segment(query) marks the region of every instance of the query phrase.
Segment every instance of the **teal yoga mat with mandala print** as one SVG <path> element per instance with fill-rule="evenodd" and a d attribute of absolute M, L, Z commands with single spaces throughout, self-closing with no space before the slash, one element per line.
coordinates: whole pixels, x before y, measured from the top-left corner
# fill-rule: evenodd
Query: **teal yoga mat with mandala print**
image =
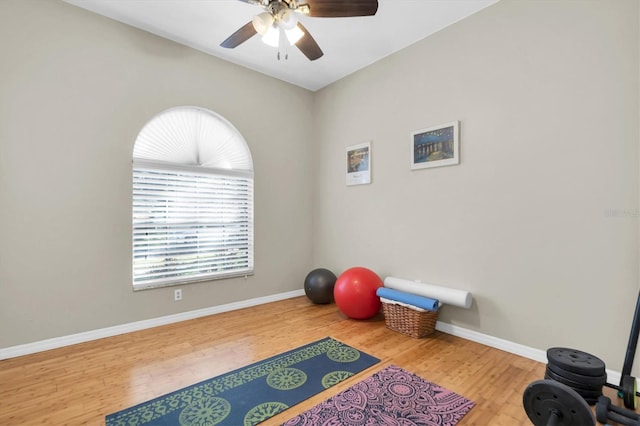
<path fill-rule="evenodd" d="M 124 410 L 108 415 L 106 419 L 106 426 L 168 426 L 227 425 L 232 426 L 255 425 L 379 362 L 376 358 L 327 336 L 323 339 L 182 389 Z"/>

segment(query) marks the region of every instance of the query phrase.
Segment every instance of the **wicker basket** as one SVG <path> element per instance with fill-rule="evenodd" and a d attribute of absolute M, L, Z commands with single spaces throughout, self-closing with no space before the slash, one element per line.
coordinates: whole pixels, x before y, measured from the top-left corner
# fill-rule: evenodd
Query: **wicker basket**
<path fill-rule="evenodd" d="M 418 310 L 392 303 L 382 302 L 386 325 L 389 328 L 395 331 L 406 334 L 415 338 L 422 338 L 434 332 L 438 314 L 438 311 Z"/>

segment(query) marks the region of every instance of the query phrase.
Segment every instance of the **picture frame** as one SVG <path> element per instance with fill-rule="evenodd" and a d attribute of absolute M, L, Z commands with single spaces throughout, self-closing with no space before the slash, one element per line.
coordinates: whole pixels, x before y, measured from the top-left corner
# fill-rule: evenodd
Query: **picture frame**
<path fill-rule="evenodd" d="M 411 170 L 446 166 L 459 164 L 459 120 L 446 123 L 418 130 L 411 132 Z"/>
<path fill-rule="evenodd" d="M 371 184 L 371 141 L 362 143 L 346 147 L 346 186 L 367 184 Z"/>

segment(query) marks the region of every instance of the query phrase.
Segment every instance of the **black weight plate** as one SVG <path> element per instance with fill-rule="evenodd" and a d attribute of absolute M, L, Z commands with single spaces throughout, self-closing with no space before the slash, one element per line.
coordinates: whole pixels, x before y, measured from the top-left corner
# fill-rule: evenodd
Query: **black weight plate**
<path fill-rule="evenodd" d="M 544 377 L 547 380 L 552 380 L 562 384 L 571 388 L 577 393 L 591 405 L 595 404 L 598 397 L 602 396 L 602 388 L 586 390 L 586 389 L 577 388 L 572 386 L 568 383 L 563 382 L 562 380 L 558 380 L 546 373 Z"/>
<path fill-rule="evenodd" d="M 585 400 L 577 393 L 573 389 L 558 382 L 550 380 L 538 380 L 528 385 L 523 395 L 523 402 L 524 408 L 531 422 L 536 426 L 545 426 L 549 424 L 554 424 L 560 426 L 582 425 L 585 426 L 596 426 L 591 409 Z"/>
<path fill-rule="evenodd" d="M 600 376 L 587 376 L 575 373 L 565 370 L 558 366 L 553 364 L 547 364 L 547 369 L 552 371 L 558 375 L 559 375 L 570 380 L 590 386 L 601 386 L 606 383 L 607 377 L 606 373 Z"/>
<path fill-rule="evenodd" d="M 591 385 L 571 380 L 556 373 L 547 368 L 545 372 L 545 378 L 548 379 L 555 380 L 577 390 L 578 389 L 589 391 L 602 391 L 602 384 L 595 385 Z"/>
<path fill-rule="evenodd" d="M 623 398 L 624 406 L 629 409 L 636 410 L 637 406 L 638 399 L 636 394 L 637 390 L 637 383 L 635 377 L 629 376 L 623 376 L 622 381 L 622 386 Z"/>
<path fill-rule="evenodd" d="M 595 356 L 578 350 L 566 348 L 555 347 L 547 350 L 547 358 L 550 363 L 563 369 L 564 370 L 587 376 L 592 376 L 596 377 L 606 374 L 604 362 Z"/>
<path fill-rule="evenodd" d="M 594 389 L 585 389 L 578 387 L 572 386 L 572 382 L 564 380 L 563 378 L 551 375 L 549 373 L 545 373 L 544 378 L 544 379 L 549 380 L 553 380 L 563 384 L 577 391 L 594 391 Z"/>
<path fill-rule="evenodd" d="M 597 403 L 598 399 L 594 398 L 584 398 L 585 402 L 590 406 L 598 404 Z"/>
<path fill-rule="evenodd" d="M 581 396 L 585 399 L 592 399 L 597 400 L 598 397 L 602 396 L 602 391 L 586 391 L 578 389 L 572 389 L 574 390 Z"/>

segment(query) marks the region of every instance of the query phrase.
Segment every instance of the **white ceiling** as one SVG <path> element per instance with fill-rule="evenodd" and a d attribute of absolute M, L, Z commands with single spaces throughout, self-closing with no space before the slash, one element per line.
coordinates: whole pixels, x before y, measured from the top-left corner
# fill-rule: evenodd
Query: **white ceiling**
<path fill-rule="evenodd" d="M 498 1 L 494 0 L 379 0 L 377 15 L 369 17 L 337 18 L 315 18 L 303 16 L 299 19 L 309 31 L 324 52 L 324 56 L 311 62 L 295 47 L 290 48 L 287 60 L 277 60 L 277 49 L 264 44 L 257 35 L 234 49 L 226 49 L 219 46 L 221 42 L 263 10 L 257 6 L 236 0 L 64 0 L 70 3 L 234 63 L 313 91 L 317 90 L 372 63 L 424 38 Z"/>

